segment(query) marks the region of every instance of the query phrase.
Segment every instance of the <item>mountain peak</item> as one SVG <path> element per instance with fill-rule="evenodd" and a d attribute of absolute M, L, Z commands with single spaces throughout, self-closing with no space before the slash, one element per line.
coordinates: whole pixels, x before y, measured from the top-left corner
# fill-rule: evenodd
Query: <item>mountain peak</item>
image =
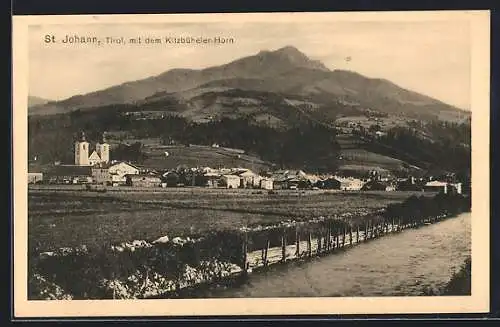
<path fill-rule="evenodd" d="M 288 45 L 273 51 L 276 53 L 291 55 L 299 55 L 306 56 L 306 55 L 293 46 Z"/>
<path fill-rule="evenodd" d="M 312 69 L 326 71 L 330 71 L 324 64 L 319 61 L 310 59 L 307 55 L 302 52 L 295 47 L 290 45 L 288 45 L 272 51 L 266 50 L 260 51 L 257 56 L 278 59 L 276 60 L 287 62 L 293 66 Z"/>

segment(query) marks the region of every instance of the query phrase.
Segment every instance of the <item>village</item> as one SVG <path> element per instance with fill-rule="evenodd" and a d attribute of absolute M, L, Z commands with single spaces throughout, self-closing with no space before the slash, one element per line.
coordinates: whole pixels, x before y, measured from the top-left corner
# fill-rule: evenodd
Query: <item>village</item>
<path fill-rule="evenodd" d="M 105 136 L 96 144 L 93 151 L 89 154 L 91 147 L 83 132 L 79 140 L 75 141 L 74 154 L 75 160 L 73 164 L 55 164 L 46 172 L 28 171 L 28 184 L 76 185 L 81 184 L 86 185 L 88 189 L 125 186 L 140 188 L 195 187 L 237 189 L 286 190 L 328 190 L 351 191 L 424 191 L 450 193 L 468 193 L 468 187 L 458 182 L 443 178 L 439 179 L 408 176 L 398 178 L 380 174 L 376 171 L 372 171 L 363 177 L 340 174 L 320 175 L 306 172 L 302 170 L 293 170 L 281 169 L 257 173 L 248 168 L 236 167 L 179 167 L 175 169 L 163 170 L 154 169 L 131 162 L 110 160 L 110 146 L 106 141 Z"/>

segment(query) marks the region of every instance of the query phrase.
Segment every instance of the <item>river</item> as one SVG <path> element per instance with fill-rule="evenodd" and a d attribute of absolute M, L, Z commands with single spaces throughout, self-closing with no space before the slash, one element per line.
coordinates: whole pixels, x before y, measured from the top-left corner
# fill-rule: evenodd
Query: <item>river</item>
<path fill-rule="evenodd" d="M 422 295 L 424 291 L 431 289 L 439 289 L 447 284 L 453 273 L 459 270 L 464 261 L 470 254 L 471 245 L 470 238 L 471 213 L 465 213 L 434 224 L 389 235 L 360 244 L 341 252 L 303 262 L 299 262 L 273 267 L 266 271 L 251 274 L 243 284 L 226 289 L 218 289 L 204 292 L 203 297 L 323 297 L 346 296 L 395 296 Z"/>

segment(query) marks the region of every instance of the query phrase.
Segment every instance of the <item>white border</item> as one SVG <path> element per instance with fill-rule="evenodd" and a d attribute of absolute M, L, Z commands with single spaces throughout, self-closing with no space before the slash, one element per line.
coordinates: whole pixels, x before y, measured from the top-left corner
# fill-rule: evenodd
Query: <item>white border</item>
<path fill-rule="evenodd" d="M 13 16 L 13 121 L 14 229 L 14 313 L 16 318 L 38 317 L 121 316 L 236 315 L 353 314 L 446 313 L 487 312 L 489 308 L 489 153 L 489 86 L 490 40 L 489 11 L 441 11 L 435 12 L 358 12 L 316 13 L 216 14 L 138 15 L 77 15 L 55 16 Z M 471 91 L 472 127 L 472 188 L 474 192 L 472 199 L 472 295 L 463 297 L 377 297 L 355 298 L 294 298 L 236 299 L 142 300 L 54 301 L 27 301 L 27 119 L 28 71 L 27 31 L 29 25 L 42 24 L 99 24 L 173 22 L 227 22 L 231 21 L 260 22 L 276 22 L 292 20 L 296 22 L 321 21 L 432 21 L 458 19 L 469 20 L 471 25 Z"/>

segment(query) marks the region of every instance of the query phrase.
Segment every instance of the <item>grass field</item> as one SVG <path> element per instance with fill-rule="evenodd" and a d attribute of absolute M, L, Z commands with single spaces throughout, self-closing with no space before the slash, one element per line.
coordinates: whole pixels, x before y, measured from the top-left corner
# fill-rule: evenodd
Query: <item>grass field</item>
<path fill-rule="evenodd" d="M 41 251 L 48 251 L 59 247 L 85 245 L 95 247 L 109 243 L 116 243 L 138 239 L 151 241 L 165 235 L 172 237 L 189 234 L 198 234 L 210 230 L 236 229 L 242 226 L 277 222 L 289 219 L 302 220 L 322 216 L 328 217 L 348 212 L 361 212 L 384 208 L 388 203 L 401 202 L 412 194 L 408 192 L 379 192 L 351 193 L 312 191 L 305 192 L 289 191 L 281 191 L 276 194 L 256 194 L 251 190 L 236 190 L 193 188 L 160 189 L 156 192 L 140 191 L 126 192 L 127 188 L 113 190 L 106 193 L 88 192 L 72 186 L 55 191 L 42 188 L 29 190 L 28 199 L 29 216 L 28 220 L 29 248 Z"/>
<path fill-rule="evenodd" d="M 209 146 L 197 145 L 193 145 L 189 147 L 182 145 L 169 146 L 161 144 L 161 140 L 157 138 L 143 138 L 141 139 L 129 138 L 123 141 L 129 144 L 140 142 L 143 146 L 143 150 L 147 157 L 143 164 L 145 166 L 158 169 L 173 169 L 180 165 L 185 165 L 191 167 L 197 167 L 201 161 L 205 166 L 214 167 L 239 167 L 248 168 L 257 171 L 270 168 L 271 164 L 262 160 L 256 156 L 248 154 L 234 152 L 221 147 L 217 148 Z M 112 146 L 117 146 L 119 141 L 111 141 Z M 168 152 L 168 157 L 164 154 Z"/>

